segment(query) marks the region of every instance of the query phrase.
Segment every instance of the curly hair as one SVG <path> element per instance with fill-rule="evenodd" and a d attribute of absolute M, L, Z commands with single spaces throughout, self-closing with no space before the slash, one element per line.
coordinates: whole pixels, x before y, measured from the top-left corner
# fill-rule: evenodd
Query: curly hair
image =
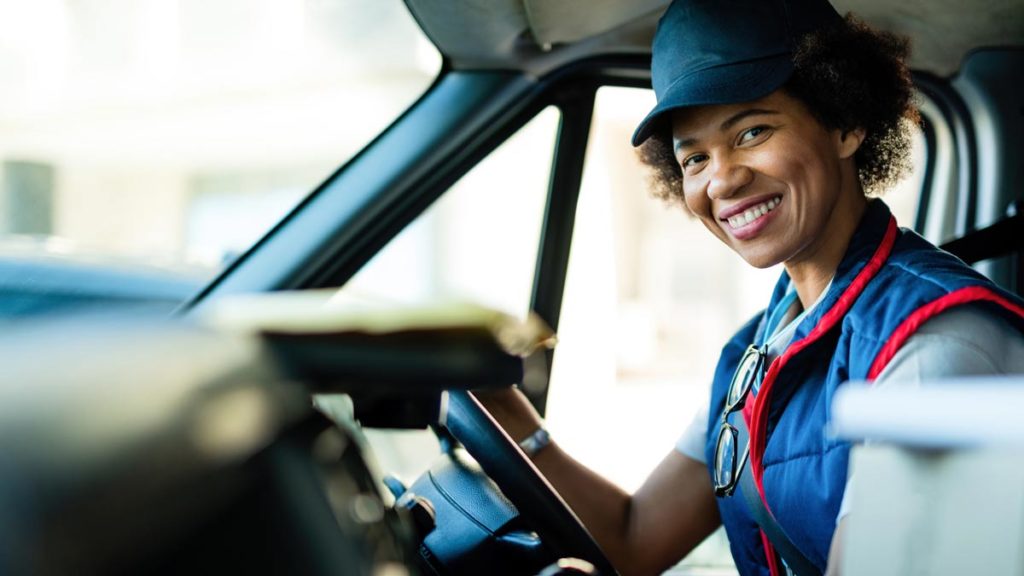
<path fill-rule="evenodd" d="M 868 196 L 879 195 L 906 175 L 910 168 L 911 126 L 921 122 L 915 103 L 911 74 L 905 63 L 909 50 L 909 42 L 906 38 L 873 29 L 849 13 L 839 26 L 803 36 L 793 58 L 794 72 L 782 89 L 791 96 L 802 102 L 826 129 L 846 131 L 861 128 L 867 133 L 854 157 L 862 187 Z M 673 153 L 671 135 L 664 125 L 636 150 L 640 160 L 651 169 L 651 191 L 655 197 L 682 204 L 682 171 Z"/>

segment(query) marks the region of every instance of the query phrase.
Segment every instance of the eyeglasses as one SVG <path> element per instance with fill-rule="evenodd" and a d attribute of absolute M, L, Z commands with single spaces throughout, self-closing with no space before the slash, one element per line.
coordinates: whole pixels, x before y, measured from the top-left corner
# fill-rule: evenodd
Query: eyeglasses
<path fill-rule="evenodd" d="M 744 447 L 741 455 L 738 448 L 739 434 L 737 428 L 730 424 L 727 419 L 733 413 L 742 409 L 748 394 L 755 382 L 762 382 L 766 369 L 767 346 L 758 347 L 751 345 L 745 352 L 732 378 L 722 416 L 715 454 L 715 462 L 714 487 L 716 496 L 731 496 L 738 483 L 739 474 L 746 463 L 749 453 L 749 441 Z"/>

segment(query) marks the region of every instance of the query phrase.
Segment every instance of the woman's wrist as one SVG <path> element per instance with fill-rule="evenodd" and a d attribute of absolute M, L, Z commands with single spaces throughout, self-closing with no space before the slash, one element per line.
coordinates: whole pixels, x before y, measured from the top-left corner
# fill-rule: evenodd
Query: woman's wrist
<path fill-rule="evenodd" d="M 532 458 L 551 444 L 551 436 L 545 427 L 541 425 L 531 434 L 518 443 L 520 448 L 528 458 Z"/>

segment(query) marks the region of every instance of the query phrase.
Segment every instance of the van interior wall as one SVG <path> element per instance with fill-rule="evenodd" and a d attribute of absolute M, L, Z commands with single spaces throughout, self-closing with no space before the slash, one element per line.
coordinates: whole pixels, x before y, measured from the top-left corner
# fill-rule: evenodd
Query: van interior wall
<path fill-rule="evenodd" d="M 966 57 L 958 74 L 952 81 L 952 85 L 962 98 L 972 121 L 975 136 L 976 156 L 974 213 L 968 225 L 976 229 L 985 227 L 1024 209 L 1024 162 L 1019 161 L 1024 155 L 1024 142 L 1020 139 L 1024 131 L 1024 82 L 1007 81 L 1007 74 L 1024 69 L 1024 49 L 1017 48 L 979 49 Z M 976 268 L 1003 287 L 1021 294 L 1024 288 L 1020 279 L 1022 256 L 1019 252 L 979 263 Z"/>

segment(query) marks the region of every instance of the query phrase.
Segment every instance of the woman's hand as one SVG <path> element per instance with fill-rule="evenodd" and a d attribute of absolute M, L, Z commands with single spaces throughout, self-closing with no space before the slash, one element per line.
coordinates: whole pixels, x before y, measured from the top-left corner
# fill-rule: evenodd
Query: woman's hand
<path fill-rule="evenodd" d="M 661 574 L 687 554 L 720 524 L 715 498 L 706 466 L 673 449 L 651 474 L 639 490 L 631 495 L 573 459 L 553 442 L 533 457 L 532 461 L 578 516 L 612 563 L 623 576 Z M 475 396 L 518 444 L 544 423 L 526 397 L 517 388 L 508 388 L 499 390 L 475 392 Z"/>
<path fill-rule="evenodd" d="M 473 392 L 474 395 L 514 441 L 518 443 L 525 439 L 543 425 L 543 420 L 523 393 L 514 387 L 492 390 L 484 390 Z"/>

